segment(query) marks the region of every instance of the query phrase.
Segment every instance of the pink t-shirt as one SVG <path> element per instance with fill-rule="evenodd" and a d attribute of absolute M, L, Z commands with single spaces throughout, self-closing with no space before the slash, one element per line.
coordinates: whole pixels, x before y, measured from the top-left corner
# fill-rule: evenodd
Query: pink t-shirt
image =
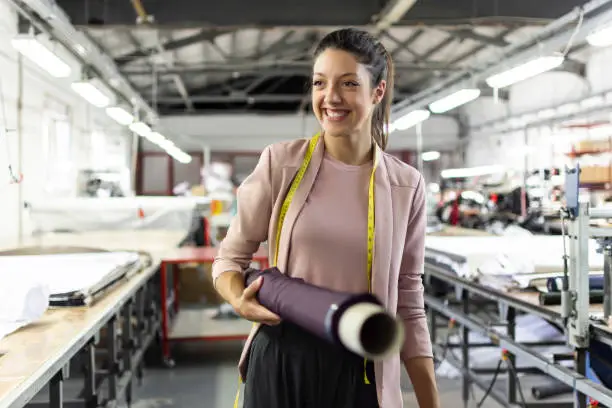
<path fill-rule="evenodd" d="M 362 293 L 368 291 L 367 272 L 367 222 L 369 181 L 372 169 L 372 162 L 359 166 L 343 164 L 326 153 L 320 168 L 314 185 L 294 225 L 290 243 L 288 262 L 288 275 L 301 278 L 312 284 L 330 289 L 355 293 Z"/>

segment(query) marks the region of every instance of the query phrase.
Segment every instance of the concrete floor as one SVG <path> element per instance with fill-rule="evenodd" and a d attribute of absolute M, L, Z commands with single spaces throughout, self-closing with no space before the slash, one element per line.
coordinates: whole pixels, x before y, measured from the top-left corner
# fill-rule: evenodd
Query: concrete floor
<path fill-rule="evenodd" d="M 140 386 L 135 388 L 134 408 L 159 408 L 174 407 L 189 408 L 193 407 L 204 408 L 232 408 L 238 383 L 237 378 L 236 363 L 238 359 L 241 345 L 237 343 L 226 343 L 213 345 L 199 344 L 182 345 L 172 351 L 177 365 L 172 369 L 164 368 L 148 368 L 145 374 L 144 383 Z M 462 407 L 461 382 L 457 380 L 439 379 L 440 393 L 443 407 Z M 418 407 L 407 377 L 403 379 L 405 407 Z M 481 408 L 497 408 L 501 406 L 489 399 Z M 475 395 L 479 400 L 483 393 L 475 389 Z M 471 401 L 469 407 L 475 407 L 477 402 Z M 503 381 L 499 381 L 503 386 Z"/>

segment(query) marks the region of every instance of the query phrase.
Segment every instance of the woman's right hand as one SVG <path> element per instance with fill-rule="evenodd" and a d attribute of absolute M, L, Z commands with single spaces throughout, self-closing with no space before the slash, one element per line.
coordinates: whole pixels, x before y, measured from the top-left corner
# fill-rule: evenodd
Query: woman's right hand
<path fill-rule="evenodd" d="M 241 296 L 235 301 L 233 306 L 236 312 L 242 317 L 250 321 L 270 325 L 275 325 L 279 324 L 281 320 L 280 317 L 263 306 L 259 303 L 256 297 L 257 293 L 263 282 L 263 277 L 260 277 L 245 288 Z"/>

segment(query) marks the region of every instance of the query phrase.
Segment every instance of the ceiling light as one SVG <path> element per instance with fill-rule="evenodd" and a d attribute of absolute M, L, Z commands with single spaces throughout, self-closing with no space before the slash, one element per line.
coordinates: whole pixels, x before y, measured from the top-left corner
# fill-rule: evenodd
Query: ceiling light
<path fill-rule="evenodd" d="M 465 168 L 450 169 L 444 170 L 440 173 L 442 178 L 462 178 L 480 176 L 495 174 L 505 172 L 505 167 L 498 165 L 492 165 L 490 166 L 485 166 Z"/>
<path fill-rule="evenodd" d="M 84 99 L 93 105 L 97 107 L 102 108 L 108 106 L 112 99 L 108 96 L 91 82 L 89 81 L 81 81 L 79 82 L 75 82 L 71 84 L 71 88 L 77 93 Z"/>
<path fill-rule="evenodd" d="M 151 128 L 146 124 L 143 122 L 135 122 L 129 125 L 129 129 L 140 136 L 145 137 L 149 136 L 152 132 Z"/>
<path fill-rule="evenodd" d="M 144 137 L 153 143 L 158 145 L 167 139 L 164 136 L 157 132 L 151 132 L 149 133 L 144 135 Z"/>
<path fill-rule="evenodd" d="M 27 35 L 19 35 L 11 39 L 12 46 L 21 54 L 26 57 L 54 77 L 59 78 L 63 78 L 68 77 L 71 73 L 71 67 L 64 61 L 58 57 L 55 53 L 50 50 L 37 39 L 35 37 Z"/>
<path fill-rule="evenodd" d="M 144 134 L 141 135 L 151 142 L 155 144 L 165 151 L 169 155 L 181 163 L 186 164 L 190 163 L 192 161 L 192 157 L 188 154 L 184 152 L 179 148 L 170 140 L 158 132 L 154 132 L 146 125 L 146 129 L 143 127 L 137 124 L 136 128 Z M 147 129 L 149 130 L 147 133 Z"/>
<path fill-rule="evenodd" d="M 612 25 L 604 28 L 597 30 L 587 36 L 586 40 L 591 46 L 598 47 L 604 47 L 612 45 Z"/>
<path fill-rule="evenodd" d="M 436 151 L 430 151 L 422 153 L 421 157 L 423 161 L 434 161 L 439 159 L 441 155 L 440 152 Z"/>
<path fill-rule="evenodd" d="M 175 148 L 177 148 L 176 147 L 172 141 L 167 139 L 164 139 L 164 140 L 157 143 L 160 147 L 167 151 L 170 149 Z"/>
<path fill-rule="evenodd" d="M 405 130 L 410 128 L 426 120 L 430 117 L 431 113 L 427 110 L 415 110 L 405 115 L 393 122 L 392 127 L 398 130 Z"/>
<path fill-rule="evenodd" d="M 493 88 L 502 88 L 535 76 L 559 67 L 564 61 L 564 57 L 560 55 L 556 56 L 552 56 L 540 57 L 501 73 L 492 76 L 486 79 L 486 83 Z"/>
<path fill-rule="evenodd" d="M 480 89 L 475 88 L 471 89 L 462 89 L 434 102 L 429 105 L 429 109 L 434 113 L 443 113 L 451 110 L 462 105 L 472 101 L 479 97 L 481 93 Z"/>
<path fill-rule="evenodd" d="M 192 157 L 188 154 L 184 152 L 174 145 L 173 147 L 166 150 L 169 155 L 181 163 L 186 164 L 190 163 L 192 161 Z"/>
<path fill-rule="evenodd" d="M 134 116 L 124 109 L 120 107 L 108 107 L 106 110 L 107 115 L 120 124 L 126 126 L 132 123 L 134 119 Z"/>

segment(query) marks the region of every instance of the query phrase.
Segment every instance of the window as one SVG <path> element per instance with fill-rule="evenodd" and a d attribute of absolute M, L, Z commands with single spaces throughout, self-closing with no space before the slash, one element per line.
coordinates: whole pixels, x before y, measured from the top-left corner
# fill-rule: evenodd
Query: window
<path fill-rule="evenodd" d="M 72 159 L 72 146 L 71 127 L 67 113 L 67 108 L 63 112 L 59 112 L 55 110 L 47 110 L 44 115 L 43 136 L 43 143 L 42 143 L 44 162 L 43 167 L 45 184 L 44 191 L 47 196 L 60 197 L 65 197 L 74 196 L 76 188 L 75 182 L 74 165 Z"/>

